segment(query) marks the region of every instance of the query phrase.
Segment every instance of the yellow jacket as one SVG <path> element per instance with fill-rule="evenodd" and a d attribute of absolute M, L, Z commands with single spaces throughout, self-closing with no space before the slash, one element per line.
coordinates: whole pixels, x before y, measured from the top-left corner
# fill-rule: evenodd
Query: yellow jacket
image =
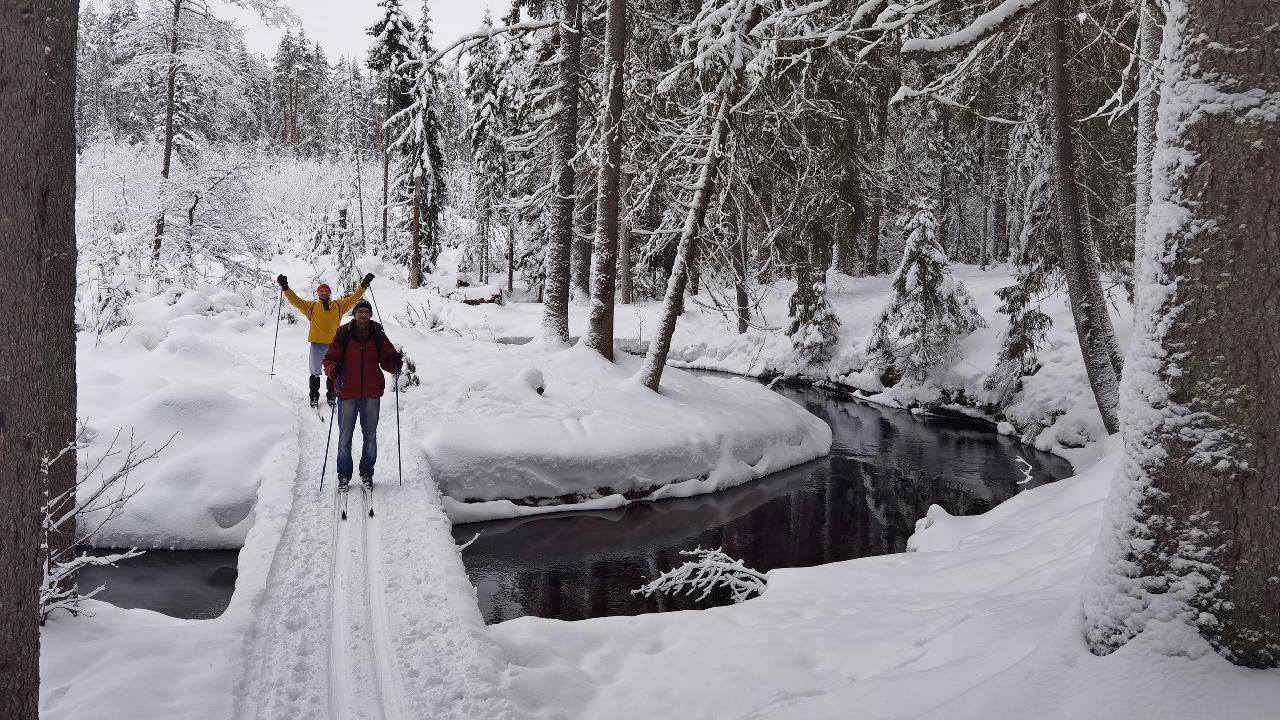
<path fill-rule="evenodd" d="M 284 290 L 284 294 L 288 301 L 310 321 L 308 337 L 308 342 L 328 344 L 332 342 L 341 323 L 343 315 L 354 306 L 355 302 L 361 298 L 365 291 L 364 286 L 358 286 L 356 290 L 348 296 L 329 301 L 327 311 L 320 300 L 303 300 L 291 289 Z"/>

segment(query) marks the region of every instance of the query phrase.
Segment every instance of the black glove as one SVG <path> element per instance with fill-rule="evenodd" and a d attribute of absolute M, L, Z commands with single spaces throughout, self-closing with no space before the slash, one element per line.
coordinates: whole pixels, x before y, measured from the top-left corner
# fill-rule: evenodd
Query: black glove
<path fill-rule="evenodd" d="M 397 351 L 392 354 L 392 365 L 394 373 L 400 373 L 403 365 L 403 353 Z"/>
<path fill-rule="evenodd" d="M 343 376 L 344 368 L 344 364 L 341 362 L 335 362 L 332 367 L 333 374 L 332 376 L 335 380 L 340 378 Z"/>
<path fill-rule="evenodd" d="M 277 276 L 276 280 L 282 291 L 288 290 L 288 284 L 287 277 L 282 274 Z"/>
<path fill-rule="evenodd" d="M 368 288 L 373 280 L 375 276 L 371 273 L 369 273 L 364 276 L 361 283 L 363 287 Z"/>

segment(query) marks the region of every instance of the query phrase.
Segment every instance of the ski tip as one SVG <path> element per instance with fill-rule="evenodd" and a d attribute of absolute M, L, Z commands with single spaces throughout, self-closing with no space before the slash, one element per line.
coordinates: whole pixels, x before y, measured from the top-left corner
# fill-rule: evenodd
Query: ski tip
<path fill-rule="evenodd" d="M 369 517 L 374 517 L 374 510 L 371 506 L 368 513 Z"/>

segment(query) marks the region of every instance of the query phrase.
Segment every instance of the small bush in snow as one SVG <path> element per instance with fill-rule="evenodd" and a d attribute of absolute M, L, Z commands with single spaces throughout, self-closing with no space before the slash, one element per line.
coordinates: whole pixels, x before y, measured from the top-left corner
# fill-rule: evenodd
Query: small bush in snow
<path fill-rule="evenodd" d="M 701 591 L 696 600 L 704 600 L 717 586 L 730 590 L 732 602 L 738 603 L 763 592 L 767 584 L 767 576 L 746 566 L 740 561 L 725 554 L 721 548 L 713 550 L 697 548 L 690 551 L 681 551 L 681 555 L 699 558 L 666 572 L 632 593 L 650 596 L 660 592 L 672 594 L 682 592 L 691 596 L 695 591 Z"/>
<path fill-rule="evenodd" d="M 137 548 L 106 556 L 94 556 L 77 552 L 80 545 L 89 544 L 104 526 L 119 515 L 125 504 L 142 488 L 128 486 L 129 475 L 141 465 L 156 457 L 168 446 L 168 442 L 150 453 L 142 454 L 143 445 L 130 442 L 126 450 L 117 450 L 118 433 L 102 456 L 84 472 L 79 474 L 76 484 L 66 492 L 46 499 L 43 518 L 44 545 L 47 550 L 53 546 L 52 536 L 73 532 L 77 544 L 49 552 L 44 559 L 43 578 L 40 590 L 40 620 L 42 625 L 55 610 L 65 610 L 73 614 L 78 613 L 80 600 L 95 596 L 103 587 L 81 594 L 76 586 L 76 575 L 85 567 L 113 564 L 143 554 Z M 42 486 L 48 488 L 47 477 L 53 464 L 71 457 L 72 452 L 88 447 L 86 427 L 81 426 L 74 441 L 52 458 L 44 461 L 42 468 Z M 98 475 L 106 462 L 124 451 L 124 457 L 119 466 L 94 486 L 89 482 Z"/>
<path fill-rule="evenodd" d="M 938 221 L 925 203 L 918 201 L 913 204 L 913 213 L 904 228 L 907 238 L 902 261 L 892 281 L 893 295 L 873 327 L 867 346 L 870 362 L 887 376 L 923 379 L 928 370 L 952 358 L 957 350 L 957 341 L 985 323 L 966 288 L 952 275 L 948 260 L 937 238 Z"/>
<path fill-rule="evenodd" d="M 825 286 L 821 281 L 799 285 L 789 301 L 789 315 L 791 319 L 787 332 L 799 357 L 807 363 L 823 363 L 830 359 L 831 349 L 837 338 L 840 322 L 826 299 Z"/>

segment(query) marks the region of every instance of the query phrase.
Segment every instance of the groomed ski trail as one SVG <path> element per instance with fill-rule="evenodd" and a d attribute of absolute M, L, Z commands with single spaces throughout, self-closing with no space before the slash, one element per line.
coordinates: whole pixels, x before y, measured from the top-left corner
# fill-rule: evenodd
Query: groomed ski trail
<path fill-rule="evenodd" d="M 501 693 L 505 660 L 485 629 L 435 486 L 424 463 L 405 455 L 405 486 L 394 485 L 394 426 L 380 426 L 382 471 L 375 492 L 377 516 L 369 518 L 367 500 L 354 482 L 347 521 L 338 520 L 333 466 L 337 438 L 330 449 L 324 492 L 318 491 L 327 424 L 316 424 L 305 402 L 305 389 L 291 387 L 298 398 L 299 455 L 293 491 L 293 506 L 273 559 L 266 592 L 246 640 L 242 676 L 236 687 L 235 719 L 415 720 L 419 718 L 506 719 L 514 712 Z M 305 367 L 301 352 L 282 352 L 284 367 Z"/>

